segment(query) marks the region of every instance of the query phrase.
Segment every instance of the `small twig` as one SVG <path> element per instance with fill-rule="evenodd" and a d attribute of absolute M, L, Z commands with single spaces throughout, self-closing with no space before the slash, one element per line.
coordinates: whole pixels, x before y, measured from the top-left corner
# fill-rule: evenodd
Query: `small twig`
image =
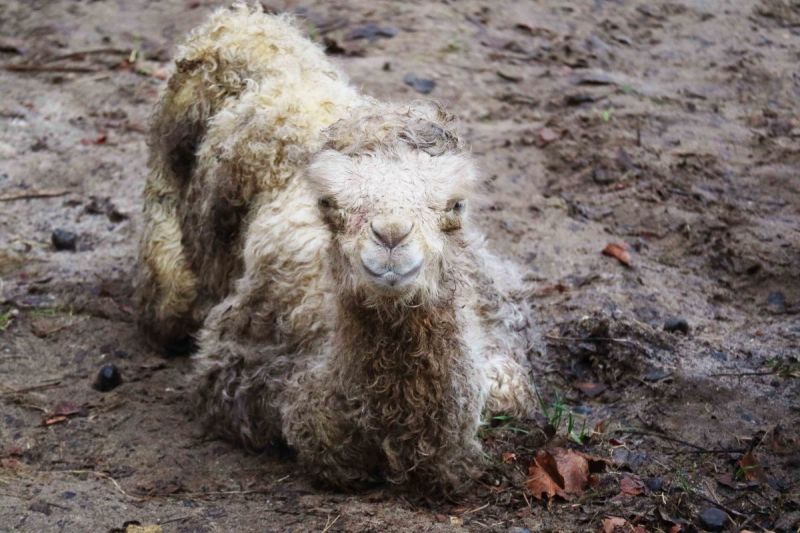
<path fill-rule="evenodd" d="M 45 389 L 59 386 L 61 383 L 60 379 L 53 382 L 36 385 L 19 389 L 14 389 L 6 385 L 0 384 L 0 386 L 7 390 L 4 392 L 0 393 L 1 396 L 7 395 L 22 394 L 26 393 Z"/>
<path fill-rule="evenodd" d="M 658 432 L 648 431 L 645 430 L 620 428 L 614 431 L 617 432 L 635 435 L 641 435 L 657 437 L 666 440 L 694 448 L 704 453 L 708 452 L 708 449 L 690 442 Z"/>
<path fill-rule="evenodd" d="M 487 503 L 479 507 L 463 512 L 461 516 L 466 515 L 477 512 L 488 507 L 491 503 Z"/>
<path fill-rule="evenodd" d="M 78 475 L 89 474 L 110 480 L 119 492 L 126 497 L 138 501 L 144 501 L 144 499 L 136 496 L 131 495 L 124 490 L 116 479 L 106 473 L 93 470 L 55 470 L 55 472 Z"/>
<path fill-rule="evenodd" d="M 706 496 L 698 491 L 693 491 L 693 494 L 701 499 L 718 507 L 730 515 L 746 518 L 748 515 L 734 510 L 715 500 Z"/>
<path fill-rule="evenodd" d="M 773 375 L 777 373 L 777 369 L 772 371 L 740 372 L 722 373 L 710 374 L 709 377 L 729 377 L 752 376 L 762 376 Z"/>
<path fill-rule="evenodd" d="M 326 524 L 322 531 L 322 533 L 327 533 L 339 519 L 342 515 L 338 515 L 332 520 L 334 521 L 330 521 L 330 517 L 326 520 Z"/>
<path fill-rule="evenodd" d="M 194 515 L 184 515 L 176 517 L 169 519 L 163 520 L 158 522 L 159 525 L 162 525 L 176 522 L 186 520 L 194 517 L 192 516 Z"/>
<path fill-rule="evenodd" d="M 22 199 L 45 198 L 62 196 L 70 193 L 71 191 L 67 189 L 43 189 L 39 190 L 23 191 L 0 195 L 0 201 L 14 201 Z"/>
<path fill-rule="evenodd" d="M 51 65 L 29 64 L 7 64 L 2 67 L 7 71 L 16 72 L 54 72 L 77 73 L 94 73 L 101 72 L 97 69 L 87 67 Z"/>
<path fill-rule="evenodd" d="M 746 453 L 748 450 L 745 448 L 732 448 L 728 449 L 705 449 L 683 450 L 669 450 L 662 452 L 668 455 L 689 454 L 713 454 L 736 453 Z"/>
<path fill-rule="evenodd" d="M 590 336 L 588 337 L 565 337 L 550 335 L 545 335 L 545 338 L 558 341 L 569 341 L 592 342 L 596 341 L 613 342 L 637 346 L 636 342 L 630 339 L 619 338 L 601 337 Z"/>
<path fill-rule="evenodd" d="M 115 48 L 99 48 L 97 49 L 92 49 L 68 53 L 52 57 L 46 60 L 46 63 L 51 63 L 56 61 L 80 58 L 87 55 L 109 54 L 129 56 L 131 52 L 130 50 Z"/>

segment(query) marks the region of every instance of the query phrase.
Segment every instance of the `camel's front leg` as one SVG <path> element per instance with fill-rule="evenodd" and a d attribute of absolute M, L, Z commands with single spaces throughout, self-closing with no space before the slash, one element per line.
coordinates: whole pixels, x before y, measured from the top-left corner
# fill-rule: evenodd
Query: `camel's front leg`
<path fill-rule="evenodd" d="M 530 416 L 535 406 L 535 396 L 532 383 L 527 371 L 517 362 L 507 357 L 496 357 L 488 360 L 485 369 L 489 384 L 489 389 L 485 408 L 487 415 L 506 414 L 517 417 Z"/>
<path fill-rule="evenodd" d="M 379 481 L 377 446 L 366 440 L 356 424 L 358 412 L 347 406 L 344 397 L 337 392 L 332 380 L 324 369 L 318 368 L 304 372 L 289 385 L 281 411 L 284 437 L 288 445 L 297 452 L 299 461 L 306 466 L 317 479 L 328 485 L 342 489 L 359 489 Z"/>

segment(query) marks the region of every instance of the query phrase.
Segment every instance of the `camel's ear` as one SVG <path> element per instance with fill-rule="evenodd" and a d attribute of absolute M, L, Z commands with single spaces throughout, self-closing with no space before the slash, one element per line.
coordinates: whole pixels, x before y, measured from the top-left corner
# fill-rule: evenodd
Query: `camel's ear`
<path fill-rule="evenodd" d="M 308 168 L 307 177 L 312 189 L 320 196 L 336 196 L 347 189 L 352 178 L 352 162 L 347 156 L 335 150 L 326 149 L 314 156 Z"/>

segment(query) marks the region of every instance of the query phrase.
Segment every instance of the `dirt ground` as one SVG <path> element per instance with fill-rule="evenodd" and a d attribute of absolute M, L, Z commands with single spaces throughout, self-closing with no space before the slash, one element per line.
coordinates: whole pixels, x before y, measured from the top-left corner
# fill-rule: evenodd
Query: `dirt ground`
<path fill-rule="evenodd" d="M 165 79 L 175 41 L 219 3 L 183 0 L 2 0 L 0 9 L 0 362 L 0 531 L 122 531 L 131 524 L 160 525 L 164 531 L 434 531 L 458 528 L 479 531 L 599 531 L 609 516 L 628 521 L 619 531 L 800 531 L 800 4 L 795 0 L 468 0 L 433 2 L 349 1 L 269 3 L 272 9 L 294 11 L 366 93 L 398 101 L 420 96 L 402 80 L 409 74 L 436 82 L 431 95 L 457 113 L 484 173 L 485 191 L 475 212 L 497 250 L 526 266 L 542 342 L 531 355 L 543 411 L 536 421 L 496 421 L 483 434 L 492 466 L 483 482 L 458 502 L 422 505 L 380 488 L 360 495 L 316 490 L 290 458 L 251 454 L 203 435 L 187 411 L 186 359 L 163 359 L 146 348 L 136 331 L 130 298 L 145 169 L 147 118 Z M 538 500 L 525 488 L 525 476 L 537 447 L 569 447 L 609 460 L 587 491 L 570 499 Z M 101 364 L 117 364 L 125 382 L 108 393 L 91 387 Z M 77 233 L 76 251 L 55 250 L 50 236 L 57 228 Z M 611 242 L 628 248 L 630 266 L 600 252 Z M 372 39 L 352 39 L 370 31 L 369 22 L 384 29 Z M 722 525 L 713 525 L 714 508 L 721 512 Z"/>

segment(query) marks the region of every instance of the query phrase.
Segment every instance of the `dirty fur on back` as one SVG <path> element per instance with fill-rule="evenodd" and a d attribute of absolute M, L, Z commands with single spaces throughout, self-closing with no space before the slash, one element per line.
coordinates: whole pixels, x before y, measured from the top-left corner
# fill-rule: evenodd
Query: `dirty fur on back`
<path fill-rule="evenodd" d="M 137 303 L 141 328 L 153 345 L 173 354 L 196 348 L 193 376 L 196 406 L 210 431 L 255 449 L 282 443 L 294 448 L 301 463 L 315 478 L 337 488 L 351 489 L 382 481 L 428 495 L 454 494 L 481 473 L 482 457 L 477 432 L 487 413 L 529 414 L 533 405 L 527 360 L 530 326 L 516 267 L 492 255 L 469 216 L 468 204 L 478 174 L 449 114 L 433 102 L 383 103 L 359 94 L 317 46 L 304 37 L 289 17 L 265 15 L 258 9 L 241 5 L 218 11 L 179 48 L 173 74 L 155 112 L 150 142 L 150 172 L 145 189 L 145 225 L 141 240 L 137 282 Z"/>

